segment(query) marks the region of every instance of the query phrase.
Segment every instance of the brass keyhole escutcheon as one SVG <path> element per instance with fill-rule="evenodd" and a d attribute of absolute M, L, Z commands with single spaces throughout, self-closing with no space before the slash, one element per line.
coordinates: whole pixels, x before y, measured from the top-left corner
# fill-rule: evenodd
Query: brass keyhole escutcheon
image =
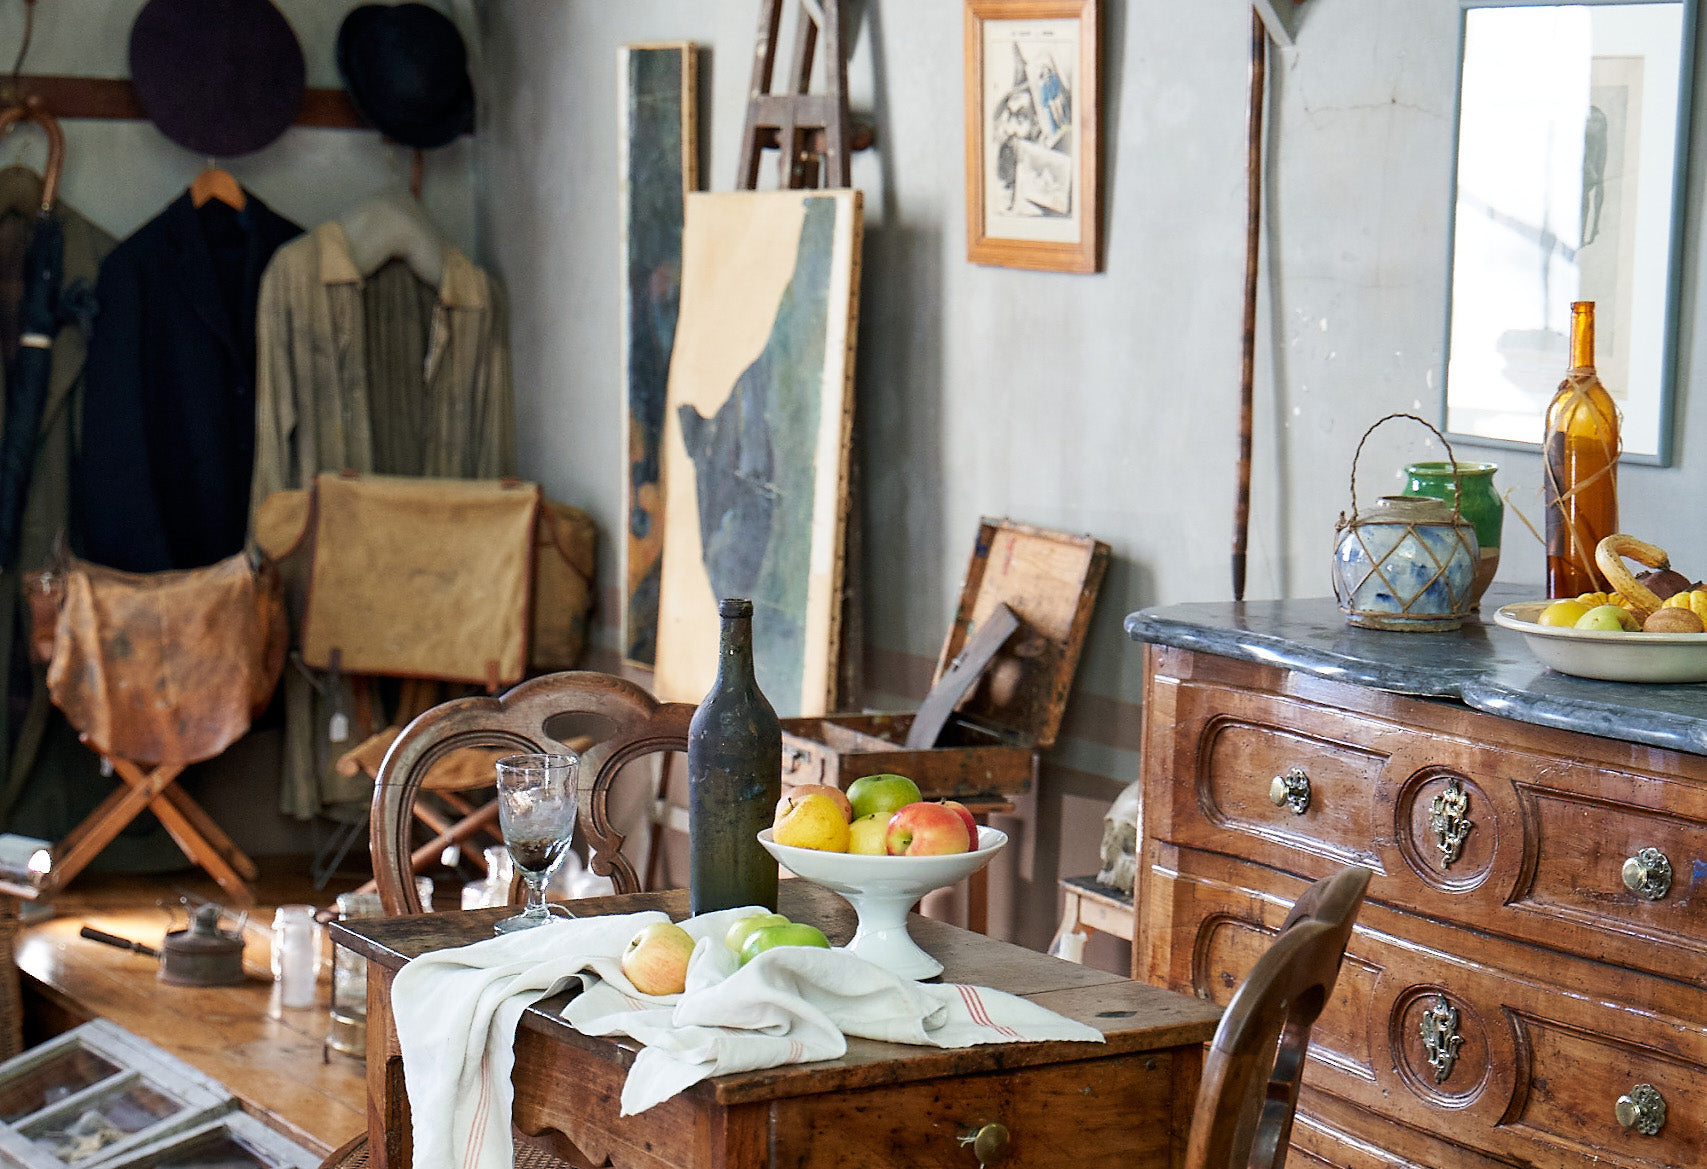
<path fill-rule="evenodd" d="M 1615 1114 L 1620 1125 L 1646 1136 L 1658 1135 L 1665 1123 L 1667 1110 L 1665 1100 L 1659 1091 L 1647 1084 L 1637 1084 L 1626 1094 L 1619 1097 L 1615 1105 Z"/>
<path fill-rule="evenodd" d="M 1437 995 L 1433 1003 L 1422 1011 L 1420 1032 L 1428 1065 L 1434 1070 L 1436 1084 L 1445 1082 L 1451 1074 L 1464 1039 L 1458 1032 L 1460 1014 L 1443 995 Z"/>
<path fill-rule="evenodd" d="M 1303 815 L 1310 805 L 1312 793 L 1310 780 L 1306 772 L 1300 767 L 1291 767 L 1283 774 L 1275 776 L 1272 780 L 1269 794 L 1271 800 L 1276 806 L 1288 808 L 1295 815 Z"/>
<path fill-rule="evenodd" d="M 1661 900 L 1668 894 L 1673 880 L 1673 870 L 1668 858 L 1658 848 L 1644 847 L 1625 861 L 1622 870 L 1622 881 L 1627 888 L 1648 900 Z"/>
<path fill-rule="evenodd" d="M 1460 778 L 1454 775 L 1448 781 L 1443 791 L 1434 797 L 1430 807 L 1430 824 L 1441 859 L 1442 867 L 1447 868 L 1461 857 L 1463 845 L 1474 825 L 1468 816 L 1469 796 L 1464 790 Z"/>

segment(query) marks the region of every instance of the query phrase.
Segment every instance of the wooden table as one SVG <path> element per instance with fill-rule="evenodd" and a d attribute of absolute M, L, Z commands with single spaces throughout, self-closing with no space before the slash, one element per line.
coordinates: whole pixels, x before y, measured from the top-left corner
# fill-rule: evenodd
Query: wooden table
<path fill-rule="evenodd" d="M 1101 1029 L 1107 1043 L 1031 1042 L 946 1050 L 851 1039 L 843 1058 L 713 1078 L 636 1116 L 618 1117 L 621 1088 L 638 1047 L 632 1041 L 582 1036 L 558 1017 L 565 997 L 547 999 L 524 1015 L 516 1040 L 514 1124 L 575 1166 L 753 1168 L 760 1166 L 977 1166 L 977 1159 L 959 1139 L 992 1122 L 1008 1128 L 1012 1166 L 1172 1166 L 1180 1161 L 1199 1079 L 1202 1043 L 1211 1037 L 1220 1010 L 1210 1004 L 915 916 L 910 927 L 916 941 L 945 964 L 942 979 L 1006 990 Z M 392 977 L 414 955 L 491 936 L 491 923 L 507 909 L 334 923 L 334 936 L 370 960 L 368 1048 L 370 1161 L 372 1169 L 408 1169 L 410 1155 L 408 1109 L 388 994 Z M 852 938 L 856 915 L 840 897 L 803 880 L 783 881 L 780 909 L 792 918 L 817 924 L 838 945 Z M 659 908 L 678 920 L 688 914 L 686 890 L 584 900 L 577 912 L 624 913 Z"/>

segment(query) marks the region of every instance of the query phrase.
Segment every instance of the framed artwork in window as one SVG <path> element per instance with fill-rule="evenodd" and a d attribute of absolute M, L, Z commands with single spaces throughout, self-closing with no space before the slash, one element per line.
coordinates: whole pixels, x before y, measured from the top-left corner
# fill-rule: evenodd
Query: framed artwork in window
<path fill-rule="evenodd" d="M 1098 0 L 965 0 L 965 60 L 968 259 L 973 263 L 1068 272 L 1094 272 L 1100 269 L 1098 228 L 1099 180 L 1099 23 Z"/>

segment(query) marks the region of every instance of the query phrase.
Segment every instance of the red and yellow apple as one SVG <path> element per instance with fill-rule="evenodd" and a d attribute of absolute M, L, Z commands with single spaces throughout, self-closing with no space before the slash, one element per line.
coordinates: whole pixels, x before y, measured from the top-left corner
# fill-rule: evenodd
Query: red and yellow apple
<path fill-rule="evenodd" d="M 939 803 L 921 801 L 905 805 L 894 813 L 888 821 L 885 838 L 887 854 L 915 856 L 955 854 L 971 851 L 972 837 L 959 813 Z"/>
<path fill-rule="evenodd" d="M 850 826 L 837 803 L 822 793 L 810 793 L 800 797 L 784 797 L 773 825 L 772 838 L 779 845 L 832 852 L 847 852 Z"/>
<path fill-rule="evenodd" d="M 976 848 L 979 834 L 977 823 L 972 813 L 963 804 L 953 800 L 940 800 L 941 805 L 955 811 L 963 820 L 966 825 L 972 847 Z"/>
<path fill-rule="evenodd" d="M 688 962 L 695 948 L 695 940 L 681 927 L 671 922 L 655 922 L 642 927 L 629 942 L 620 959 L 621 971 L 640 993 L 652 995 L 678 994 L 685 989 Z"/>

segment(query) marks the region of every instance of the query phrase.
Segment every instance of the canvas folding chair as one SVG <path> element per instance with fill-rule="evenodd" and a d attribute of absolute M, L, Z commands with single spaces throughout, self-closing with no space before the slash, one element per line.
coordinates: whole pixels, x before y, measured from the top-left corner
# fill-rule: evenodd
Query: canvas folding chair
<path fill-rule="evenodd" d="M 216 757 L 248 730 L 254 715 L 268 704 L 286 651 L 284 608 L 277 575 L 269 566 L 256 567 L 244 552 L 203 569 L 135 575 L 72 560 L 56 574 L 59 600 L 47 676 L 49 694 L 85 744 L 109 764 L 121 784 L 53 847 L 53 867 L 41 885 L 45 893 L 63 888 L 145 809 L 152 811 L 188 859 L 211 875 L 235 905 L 253 905 L 256 866 L 177 782 L 187 765 Z"/>

